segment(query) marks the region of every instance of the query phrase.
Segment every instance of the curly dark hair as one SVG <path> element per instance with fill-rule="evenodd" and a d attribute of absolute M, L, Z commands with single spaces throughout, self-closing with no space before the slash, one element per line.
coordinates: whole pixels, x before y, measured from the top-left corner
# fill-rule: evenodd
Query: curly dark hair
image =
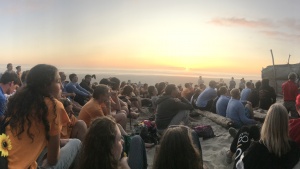
<path fill-rule="evenodd" d="M 49 132 L 50 126 L 47 118 L 48 114 L 48 108 L 45 102 L 45 98 L 48 97 L 52 101 L 54 108 L 54 112 L 56 116 L 56 106 L 55 101 L 53 97 L 50 93 L 49 87 L 54 80 L 57 72 L 57 68 L 51 65 L 40 64 L 33 67 L 29 72 L 26 79 L 27 85 L 21 88 L 11 97 L 10 97 L 7 105 L 7 109 L 5 113 L 5 116 L 10 119 L 10 125 L 12 130 L 18 137 L 24 132 L 24 128 L 26 124 L 28 125 L 27 134 L 33 142 L 34 136 L 30 131 L 33 122 L 32 119 L 36 119 L 42 122 L 44 126 L 46 135 L 45 136 L 48 141 L 49 139 Z"/>
<path fill-rule="evenodd" d="M 112 152 L 113 146 L 115 142 L 116 136 L 116 131 L 117 127 L 116 123 L 112 118 L 108 116 L 103 116 L 105 117 L 100 117 L 93 120 L 84 141 L 83 141 L 79 157 L 79 162 L 78 169 L 93 168 L 118 169 L 118 160 L 114 158 Z"/>

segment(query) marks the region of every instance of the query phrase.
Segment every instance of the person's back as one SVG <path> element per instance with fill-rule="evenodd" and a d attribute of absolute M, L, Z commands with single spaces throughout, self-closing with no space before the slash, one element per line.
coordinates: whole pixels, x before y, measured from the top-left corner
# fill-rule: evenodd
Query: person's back
<path fill-rule="evenodd" d="M 290 73 L 288 76 L 288 78 L 289 80 L 282 84 L 282 90 L 284 102 L 284 105 L 293 118 L 298 118 L 299 116 L 296 110 L 295 105 L 296 98 L 298 94 L 298 87 L 295 82 L 297 77 L 298 76 L 294 73 Z"/>
<path fill-rule="evenodd" d="M 252 103 L 252 107 L 258 107 L 259 103 L 259 89 L 261 85 L 261 81 L 257 81 L 255 84 L 255 88 L 253 88 L 247 100 Z"/>
<path fill-rule="evenodd" d="M 250 95 L 252 86 L 251 87 L 252 83 L 251 82 L 247 82 L 246 84 L 246 88 L 244 88 L 241 92 L 241 96 L 240 100 L 243 102 L 246 102 L 248 99 Z"/>
<path fill-rule="evenodd" d="M 255 124 L 256 122 L 255 120 L 248 118 L 251 116 L 247 117 L 246 114 L 245 108 L 244 106 L 239 99 L 240 99 L 240 96 L 239 89 L 234 89 L 230 91 L 232 97 L 228 103 L 228 105 L 226 111 L 226 117 L 231 119 L 234 123 L 235 128 L 239 128 L 243 126 L 244 125 Z"/>
<path fill-rule="evenodd" d="M 230 99 L 228 96 L 222 95 L 221 95 L 217 102 L 216 106 L 217 114 L 222 115 L 220 116 L 226 117 L 226 112 L 228 104 L 228 103 Z"/>
<path fill-rule="evenodd" d="M 273 104 L 268 111 L 263 125 L 261 131 L 261 137 L 259 142 L 254 142 L 248 149 L 245 153 L 239 151 L 236 158 L 238 159 L 237 164 L 235 165 L 238 169 L 242 168 L 249 169 L 263 169 L 267 168 L 278 169 L 291 169 L 298 163 L 300 155 L 299 150 L 296 143 L 289 139 L 288 130 L 288 114 L 286 110 L 282 104 Z M 243 142 L 239 143 L 243 145 Z"/>
<path fill-rule="evenodd" d="M 265 110 L 268 110 L 271 105 L 276 102 L 276 95 L 275 91 L 273 87 L 269 86 L 269 79 L 263 79 L 262 81 L 262 85 L 259 90 L 259 107 Z"/>
<path fill-rule="evenodd" d="M 210 81 L 209 86 L 208 88 L 207 88 L 202 92 L 201 93 L 198 97 L 197 99 L 196 106 L 199 107 L 200 110 L 210 110 L 211 106 L 213 102 L 213 99 L 217 96 L 217 92 L 215 91 L 216 83 L 215 81 Z"/>

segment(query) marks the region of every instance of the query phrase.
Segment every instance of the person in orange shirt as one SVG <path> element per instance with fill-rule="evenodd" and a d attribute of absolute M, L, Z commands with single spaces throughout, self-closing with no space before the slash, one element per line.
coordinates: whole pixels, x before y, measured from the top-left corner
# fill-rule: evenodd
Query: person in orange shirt
<path fill-rule="evenodd" d="M 62 102 L 70 120 L 70 122 L 65 125 L 62 126 L 61 137 L 61 138 L 65 139 L 72 138 L 76 138 L 82 141 L 84 140 L 87 130 L 87 126 L 84 121 L 80 120 L 77 120 L 77 119 L 74 115 L 72 103 L 69 99 L 61 99 L 61 103 Z"/>
<path fill-rule="evenodd" d="M 91 123 L 95 118 L 105 116 L 110 116 L 111 114 L 111 99 L 110 94 L 111 96 L 110 89 L 107 85 L 99 84 L 101 85 L 96 86 L 94 90 L 93 97 L 93 98 L 84 105 L 81 110 L 78 117 L 79 120 L 83 120 L 86 123 L 88 128 L 89 128 Z M 122 134 L 123 135 L 127 135 L 122 126 L 118 123 L 118 126 Z M 126 116 L 124 113 L 124 118 L 126 118 Z M 116 114 L 117 115 L 121 113 Z M 113 117 L 115 116 L 113 115 L 112 115 Z"/>
<path fill-rule="evenodd" d="M 19 89 L 14 95 L 10 97 L 5 115 L 6 119 L 9 123 L 6 128 L 5 134 L 1 135 L 1 142 L 5 141 L 7 146 L 5 147 L 1 147 L 1 151 L 7 155 L 8 165 L 9 169 L 21 168 L 32 169 L 37 168 L 37 160 L 42 151 L 47 147 L 47 155 L 45 160 L 42 160 L 41 167 L 46 168 L 68 168 L 73 163 L 81 144 L 80 140 L 76 139 L 60 140 L 60 133 L 63 125 L 69 122 L 68 116 L 61 102 L 57 100 L 61 94 L 61 88 L 60 77 L 56 67 L 50 65 L 40 64 L 33 67 L 27 75 L 27 85 Z"/>
<path fill-rule="evenodd" d="M 77 119 L 82 120 L 86 123 L 87 127 L 89 127 L 92 120 L 96 118 L 97 117 L 101 117 L 109 114 L 104 114 L 103 109 L 101 105 L 104 103 L 108 103 L 110 99 L 110 95 L 108 86 L 99 84 L 101 85 L 96 86 L 94 90 L 93 97 L 93 98 L 88 101 L 82 108 Z"/>
<path fill-rule="evenodd" d="M 194 90 L 191 83 L 185 83 L 185 88 L 181 93 L 181 97 L 183 97 L 187 99 L 187 100 L 191 100 L 192 95 L 194 94 Z"/>

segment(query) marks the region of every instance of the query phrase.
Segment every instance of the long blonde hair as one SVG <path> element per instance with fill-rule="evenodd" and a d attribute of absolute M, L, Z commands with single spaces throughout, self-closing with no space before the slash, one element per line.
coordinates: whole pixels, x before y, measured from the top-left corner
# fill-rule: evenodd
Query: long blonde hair
<path fill-rule="evenodd" d="M 266 118 L 261 130 L 261 137 L 260 142 L 261 142 L 266 146 L 270 153 L 274 153 L 276 156 L 280 157 L 290 151 L 290 147 L 288 139 L 288 113 L 285 107 L 281 104 L 276 103 L 271 106 L 268 111 L 267 114 Z"/>

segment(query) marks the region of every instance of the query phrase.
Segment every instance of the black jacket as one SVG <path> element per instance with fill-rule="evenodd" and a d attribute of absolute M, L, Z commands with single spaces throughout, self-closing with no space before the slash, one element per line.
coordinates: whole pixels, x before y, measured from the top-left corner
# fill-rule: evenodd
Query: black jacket
<path fill-rule="evenodd" d="M 167 128 L 174 116 L 181 110 L 192 110 L 193 108 L 192 104 L 187 100 L 184 98 L 180 98 L 180 100 L 176 99 L 169 95 L 161 95 L 156 102 L 157 104 L 157 105 L 156 124 L 158 129 L 162 130 Z"/>

